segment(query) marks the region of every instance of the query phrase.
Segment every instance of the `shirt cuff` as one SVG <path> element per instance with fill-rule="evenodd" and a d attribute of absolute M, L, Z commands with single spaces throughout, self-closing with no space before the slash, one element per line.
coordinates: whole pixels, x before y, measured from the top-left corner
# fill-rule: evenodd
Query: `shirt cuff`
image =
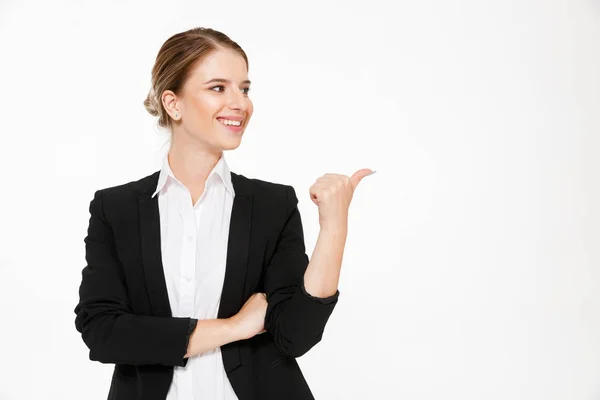
<path fill-rule="evenodd" d="M 190 339 L 193 332 L 198 322 L 198 319 L 190 318 L 187 334 L 185 342 L 184 353 L 184 355 L 187 354 L 187 351 Z M 184 357 L 180 366 L 185 367 L 187 363 L 189 358 Z"/>
<path fill-rule="evenodd" d="M 331 296 L 323 298 L 313 296 L 308 293 L 305 288 L 304 284 L 303 282 L 300 286 L 301 291 L 305 297 L 306 297 L 315 302 L 322 304 L 330 304 L 336 302 L 338 298 L 340 293 L 337 289 L 335 294 Z"/>

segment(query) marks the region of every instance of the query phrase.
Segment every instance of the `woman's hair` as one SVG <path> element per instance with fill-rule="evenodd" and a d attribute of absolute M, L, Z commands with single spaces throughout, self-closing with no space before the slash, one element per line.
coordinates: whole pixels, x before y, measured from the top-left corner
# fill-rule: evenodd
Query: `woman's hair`
<path fill-rule="evenodd" d="M 158 116 L 158 126 L 170 129 L 172 122 L 161 101 L 162 93 L 166 90 L 172 90 L 176 95 L 180 93 L 194 66 L 213 51 L 220 49 L 229 49 L 235 51 L 243 57 L 248 68 L 248 59 L 243 49 L 225 34 L 209 28 L 196 28 L 173 35 L 163 44 L 158 53 L 152 71 L 152 84 L 150 92 L 144 102 L 145 109 L 153 116 Z"/>

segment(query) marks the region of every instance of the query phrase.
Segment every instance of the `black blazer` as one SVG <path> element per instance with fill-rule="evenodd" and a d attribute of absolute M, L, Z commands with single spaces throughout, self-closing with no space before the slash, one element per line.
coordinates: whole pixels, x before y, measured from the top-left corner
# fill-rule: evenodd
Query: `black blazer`
<path fill-rule="evenodd" d="M 90 205 L 89 228 L 85 240 L 87 265 L 83 268 L 75 321 L 75 325 L 89 349 L 89 359 L 115 365 L 108 398 L 118 400 L 142 399 L 146 400 L 165 399 L 172 379 L 174 366 L 185 366 L 191 319 L 172 317 L 161 260 L 160 226 L 158 196 L 150 197 L 156 188 L 159 171 L 140 180 L 97 191 Z M 304 354 L 321 340 L 327 321 L 337 302 L 339 293 L 324 299 L 310 296 L 303 288 L 303 275 L 308 264 L 297 197 L 292 186 L 251 179 L 231 172 L 235 192 L 229 234 L 225 277 L 218 318 L 227 318 L 236 314 L 254 292 L 266 292 L 268 304 L 265 321 L 266 332 L 249 339 L 230 343 L 221 347 L 225 371 L 239 400 L 300 399 L 314 399 L 295 358 Z"/>

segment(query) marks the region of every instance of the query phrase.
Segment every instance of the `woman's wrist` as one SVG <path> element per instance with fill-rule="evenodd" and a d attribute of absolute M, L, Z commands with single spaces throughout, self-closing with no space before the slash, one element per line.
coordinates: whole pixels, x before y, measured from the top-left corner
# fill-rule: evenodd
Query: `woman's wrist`
<path fill-rule="evenodd" d="M 347 221 L 341 221 L 343 222 L 327 223 L 320 225 L 320 233 L 324 233 L 328 235 L 337 236 L 347 236 L 348 226 Z"/>
<path fill-rule="evenodd" d="M 188 350 L 185 357 L 191 357 L 214 349 L 235 341 L 240 340 L 240 334 L 236 324 L 229 318 L 219 319 L 199 320 L 195 328 L 190 337 L 188 346 Z"/>

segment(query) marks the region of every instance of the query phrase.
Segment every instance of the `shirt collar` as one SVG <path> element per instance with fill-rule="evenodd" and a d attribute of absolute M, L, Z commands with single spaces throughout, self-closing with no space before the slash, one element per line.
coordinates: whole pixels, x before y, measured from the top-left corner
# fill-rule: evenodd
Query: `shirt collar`
<path fill-rule="evenodd" d="M 235 192 L 231 180 L 231 174 L 225 159 L 224 152 L 221 157 L 211 171 L 208 176 L 205 184 L 209 185 L 213 175 L 217 175 L 225 186 L 231 196 L 235 196 Z M 178 182 L 171 169 L 168 160 L 168 153 L 163 160 L 156 189 L 152 196 L 153 197 L 163 189 L 169 177 Z"/>

